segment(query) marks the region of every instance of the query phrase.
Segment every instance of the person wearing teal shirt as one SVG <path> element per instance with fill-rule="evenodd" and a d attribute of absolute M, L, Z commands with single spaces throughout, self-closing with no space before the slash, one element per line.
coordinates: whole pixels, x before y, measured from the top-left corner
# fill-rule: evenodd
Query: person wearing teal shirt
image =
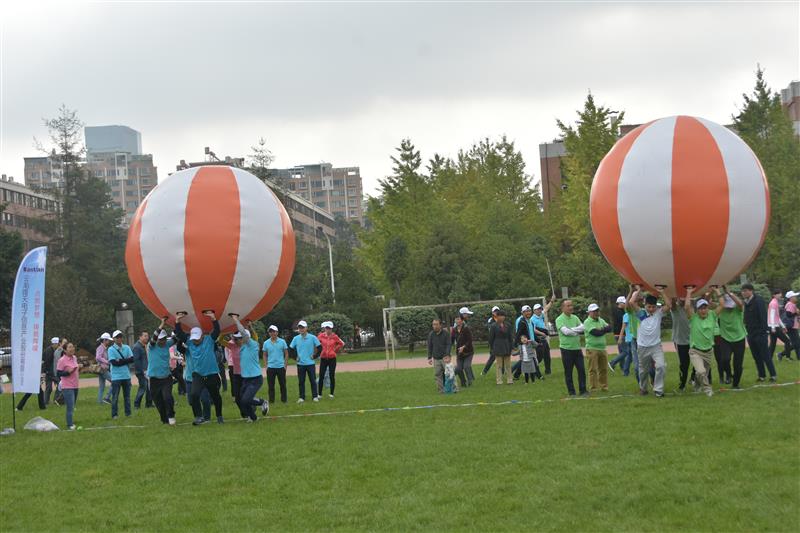
<path fill-rule="evenodd" d="M 268 330 L 269 334 L 269 338 L 263 344 L 262 349 L 266 356 L 267 362 L 267 374 L 269 403 L 272 404 L 275 400 L 275 381 L 277 377 L 280 388 L 281 398 L 281 403 L 287 403 L 286 375 L 286 367 L 288 363 L 288 346 L 285 340 L 279 337 L 279 331 L 278 327 L 274 325 L 270 325 Z"/>
<path fill-rule="evenodd" d="M 599 389 L 608 392 L 608 357 L 606 349 L 606 334 L 611 333 L 613 328 L 603 319 L 599 317 L 599 307 L 595 302 L 589 305 L 587 310 L 589 315 L 583 324 L 585 337 L 586 353 L 589 360 L 589 388 L 592 393 Z"/>
<path fill-rule="evenodd" d="M 173 380 L 170 367 L 170 348 L 175 344 L 164 329 L 165 323 L 165 317 L 150 340 L 149 345 L 147 375 L 149 379 L 152 398 L 163 424 L 176 425 L 174 406 L 174 399 L 172 393 Z"/>
<path fill-rule="evenodd" d="M 307 375 L 311 383 L 311 387 L 313 396 L 313 401 L 318 402 L 319 398 L 318 394 L 315 371 L 315 359 L 321 354 L 321 345 L 317 337 L 307 332 L 307 323 L 302 319 L 298 324 L 298 334 L 292 340 L 289 347 L 297 351 L 297 368 L 299 384 L 299 398 L 297 403 L 303 403 L 305 400 L 305 379 Z"/>
<path fill-rule="evenodd" d="M 715 292 L 719 300 L 719 313 L 718 317 L 721 341 L 720 349 L 724 358 L 730 361 L 732 356 L 733 371 L 732 379 L 725 382 L 731 383 L 734 389 L 740 389 L 740 382 L 743 372 L 743 366 L 746 332 L 743 319 L 744 305 L 741 299 L 731 292 L 723 285 L 721 293 L 718 287 Z"/>
<path fill-rule="evenodd" d="M 714 395 L 708 379 L 711 367 L 711 359 L 714 343 L 714 334 L 717 323 L 716 314 L 710 310 L 708 301 L 702 298 L 697 301 L 693 308 L 691 301 L 693 287 L 688 287 L 684 304 L 684 308 L 689 319 L 690 329 L 690 359 L 695 372 L 694 390 L 697 392 L 702 389 L 709 398 Z"/>
<path fill-rule="evenodd" d="M 127 344 L 123 344 L 123 332 L 117 329 L 112 335 L 114 343 L 108 348 L 108 357 L 111 367 L 112 389 L 112 402 L 111 409 L 112 419 L 118 418 L 118 402 L 120 389 L 122 389 L 124 398 L 124 408 L 125 416 L 131 416 L 130 394 L 131 390 L 131 377 L 129 365 L 133 363 L 134 359 L 131 348 Z"/>
<path fill-rule="evenodd" d="M 558 332 L 562 363 L 564 368 L 566 387 L 570 396 L 576 396 L 573 379 L 573 370 L 577 369 L 579 390 L 581 396 L 588 396 L 589 394 L 586 388 L 586 374 L 580 340 L 580 336 L 584 331 L 584 327 L 579 318 L 573 314 L 573 304 L 571 300 L 564 300 L 561 306 L 562 314 L 556 318 L 556 328 Z"/>
<path fill-rule="evenodd" d="M 253 338 L 252 332 L 244 327 L 236 314 L 230 314 L 237 327 L 237 332 L 233 336 L 235 342 L 239 348 L 241 375 L 242 379 L 238 404 L 242 417 L 249 422 L 257 421 L 255 407 L 261 407 L 262 415 L 266 416 L 269 410 L 269 403 L 255 396 L 263 384 L 263 378 L 260 363 L 259 345 Z"/>
<path fill-rule="evenodd" d="M 188 335 L 183 331 L 181 321 L 186 315 L 185 311 L 176 313 L 175 334 L 178 340 L 185 344 L 187 353 L 187 360 L 192 358 L 192 386 L 189 394 L 189 398 L 195 418 L 192 425 L 200 425 L 206 422 L 202 412 L 200 396 L 203 390 L 207 390 L 214 405 L 216 417 L 219 424 L 224 422 L 222 414 L 222 399 L 220 393 L 221 380 L 215 352 L 215 345 L 220 333 L 220 326 L 214 311 L 207 310 L 202 313 L 211 320 L 212 330 L 210 334 L 204 334 L 200 327 L 193 327 Z"/>

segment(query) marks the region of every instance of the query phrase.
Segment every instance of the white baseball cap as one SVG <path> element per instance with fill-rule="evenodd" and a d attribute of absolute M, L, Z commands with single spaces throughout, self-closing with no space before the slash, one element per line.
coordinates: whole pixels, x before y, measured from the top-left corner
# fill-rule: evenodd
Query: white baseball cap
<path fill-rule="evenodd" d="M 800 293 L 789 290 L 785 295 L 786 299 L 791 298 L 796 296 L 800 296 Z"/>
<path fill-rule="evenodd" d="M 708 306 L 709 304 L 710 303 L 706 300 L 701 298 L 696 303 L 696 308 L 698 308 L 698 309 L 703 306 Z"/>
<path fill-rule="evenodd" d="M 201 338 L 203 334 L 201 328 L 199 327 L 193 327 L 190 332 L 190 340 L 197 340 Z"/>
<path fill-rule="evenodd" d="M 113 340 L 111 335 L 107 332 L 105 332 L 100 335 L 99 340 Z"/>
<path fill-rule="evenodd" d="M 627 302 L 627 300 L 625 296 L 619 296 L 616 300 L 617 305 L 618 304 L 625 303 Z"/>
<path fill-rule="evenodd" d="M 327 327 L 332 329 L 334 326 L 333 322 L 331 321 L 326 321 L 321 324 L 322 329 Z"/>
<path fill-rule="evenodd" d="M 462 315 L 466 314 L 469 315 L 473 315 L 474 313 L 467 307 L 461 307 L 459 310 L 459 314 Z"/>
<path fill-rule="evenodd" d="M 166 331 L 162 330 L 159 332 L 158 339 L 159 340 L 169 337 Z"/>
<path fill-rule="evenodd" d="M 299 328 L 307 328 L 307 322 L 304 320 L 300 320 L 297 325 L 298 325 Z"/>
<path fill-rule="evenodd" d="M 586 311 L 591 312 L 599 310 L 599 306 L 595 303 L 591 303 L 588 307 Z"/>
<path fill-rule="evenodd" d="M 493 306 L 491 310 L 492 314 L 493 313 L 500 310 L 501 309 L 497 306 Z"/>
<path fill-rule="evenodd" d="M 274 325 L 270 325 L 268 329 L 270 331 L 274 331 L 279 332 L 279 328 L 278 327 Z"/>
<path fill-rule="evenodd" d="M 521 309 L 521 312 L 530 311 L 533 309 L 528 305 L 524 305 Z"/>
<path fill-rule="evenodd" d="M 51 344 L 58 344 L 60 342 L 60 338 L 56 337 L 52 337 L 54 338 L 51 338 Z"/>
<path fill-rule="evenodd" d="M 112 338 L 120 337 L 123 336 L 123 332 L 120 330 L 116 330 L 111 334 Z"/>
<path fill-rule="evenodd" d="M 237 331 L 231 335 L 234 338 L 242 338 L 242 334 L 241 333 Z"/>
<path fill-rule="evenodd" d="M 540 309 L 542 309 L 543 306 L 540 304 L 538 303 L 534 305 L 533 308 L 534 311 Z"/>

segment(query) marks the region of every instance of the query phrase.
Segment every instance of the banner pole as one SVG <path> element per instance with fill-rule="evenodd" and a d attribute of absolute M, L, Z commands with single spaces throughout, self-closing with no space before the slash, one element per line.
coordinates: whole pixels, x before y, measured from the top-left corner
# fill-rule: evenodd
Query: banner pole
<path fill-rule="evenodd" d="M 16 432 L 16 410 L 15 393 L 13 389 L 13 384 L 12 387 L 12 400 L 11 404 L 12 412 L 12 424 L 15 434 Z"/>

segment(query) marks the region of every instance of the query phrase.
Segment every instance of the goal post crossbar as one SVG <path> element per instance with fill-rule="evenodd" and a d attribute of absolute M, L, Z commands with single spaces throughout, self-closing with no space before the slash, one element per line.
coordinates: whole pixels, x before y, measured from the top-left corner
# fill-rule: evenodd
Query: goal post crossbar
<path fill-rule="evenodd" d="M 538 296 L 534 297 L 527 297 L 460 302 L 454 302 L 438 304 L 413 305 L 409 306 L 387 307 L 382 309 L 386 359 L 386 369 L 390 369 L 390 361 L 396 370 L 396 348 L 395 337 L 393 331 L 392 316 L 392 312 L 396 311 L 414 309 L 430 309 L 460 307 L 465 306 L 487 304 L 495 304 L 515 302 L 528 302 L 541 301 L 543 305 L 546 303 L 546 296 Z"/>

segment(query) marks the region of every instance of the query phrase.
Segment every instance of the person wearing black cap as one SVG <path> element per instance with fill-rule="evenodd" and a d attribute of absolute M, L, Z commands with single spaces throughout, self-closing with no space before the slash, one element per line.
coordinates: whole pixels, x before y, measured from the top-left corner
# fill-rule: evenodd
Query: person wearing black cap
<path fill-rule="evenodd" d="M 741 286 L 741 293 L 744 300 L 744 321 L 747 334 L 747 341 L 757 368 L 759 382 L 765 381 L 767 370 L 770 374 L 770 382 L 777 382 L 777 375 L 768 347 L 768 330 L 767 305 L 759 295 L 755 294 L 753 284 L 746 283 Z"/>

